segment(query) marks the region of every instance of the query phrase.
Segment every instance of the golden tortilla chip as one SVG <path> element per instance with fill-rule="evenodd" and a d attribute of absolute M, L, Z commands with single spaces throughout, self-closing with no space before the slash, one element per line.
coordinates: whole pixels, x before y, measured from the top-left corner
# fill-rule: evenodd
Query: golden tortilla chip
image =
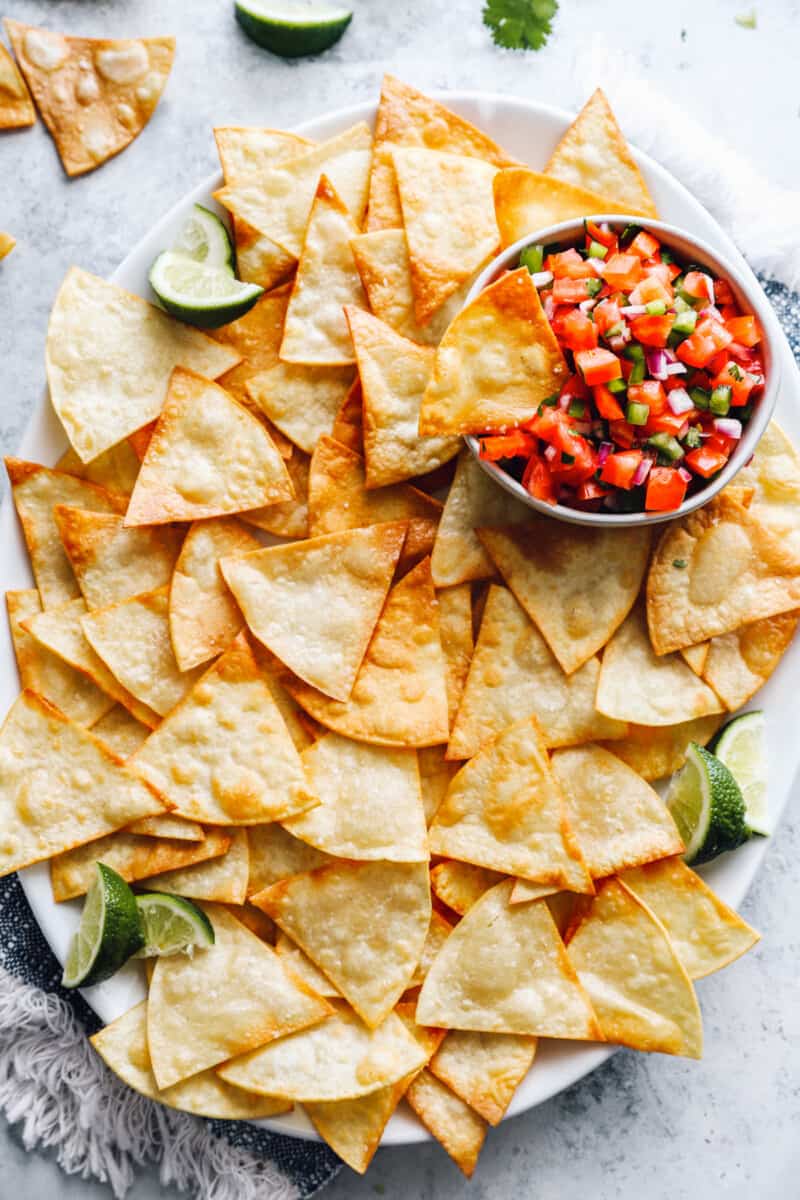
<path fill-rule="evenodd" d="M 225 1083 L 213 1070 L 203 1071 L 163 1091 L 159 1090 L 152 1071 L 147 1041 L 147 1002 L 144 1001 L 90 1038 L 92 1045 L 109 1068 L 129 1087 L 148 1098 L 175 1109 L 204 1117 L 225 1120 L 255 1120 L 292 1110 L 289 1101 L 255 1095 Z"/>
<path fill-rule="evenodd" d="M 329 999 L 336 998 L 341 999 L 341 992 L 324 975 L 298 946 L 279 928 L 274 947 L 290 973 L 296 976 L 316 994 Z M 274 925 L 271 918 L 262 915 Z"/>
<path fill-rule="evenodd" d="M 323 1021 L 331 1012 L 329 1005 L 289 976 L 273 949 L 244 926 L 219 904 L 202 905 L 214 928 L 215 944 L 191 956 L 158 957 L 148 996 L 147 1035 L 153 1073 L 162 1089 L 247 1051 Z"/>
<path fill-rule="evenodd" d="M 154 817 L 143 818 L 130 824 L 125 830 L 130 833 L 141 834 L 155 838 L 168 838 L 186 842 L 200 842 L 206 839 L 206 831 L 198 823 L 185 820 L 181 818 L 168 814 Z M 102 734 L 93 729 L 94 733 L 102 738 Z M 121 713 L 126 711 L 120 708 Z"/>
<path fill-rule="evenodd" d="M 375 317 L 359 309 L 349 307 L 345 310 L 356 355 L 363 396 L 364 443 L 366 465 L 366 487 L 376 488 L 406 480 L 433 470 L 451 460 L 459 451 L 462 442 L 456 438 L 421 438 L 418 431 L 420 406 L 433 364 L 434 352 L 432 348 L 418 345 L 401 336 Z"/>
<path fill-rule="evenodd" d="M 567 366 L 526 267 L 506 273 L 480 293 L 452 322 L 437 348 L 433 372 L 422 401 L 419 431 L 424 435 L 500 432 L 533 418 L 541 402 L 560 389 L 567 376 Z"/>
<path fill-rule="evenodd" d="M 246 829 L 233 829 L 229 848 L 221 855 L 181 867 L 176 867 L 147 877 L 144 884 L 149 890 L 175 894 L 197 900 L 222 902 L 232 905 L 241 905 L 246 901 L 249 872 L 249 858 L 248 837 Z"/>
<path fill-rule="evenodd" d="M 246 407 L 254 408 L 247 390 L 247 383 L 255 376 L 278 364 L 278 353 L 283 334 L 283 326 L 292 286 L 285 284 L 266 293 L 240 318 L 210 332 L 213 339 L 234 351 L 242 360 L 218 378 L 218 383 L 231 396 Z"/>
<path fill-rule="evenodd" d="M 287 470 L 293 485 L 295 494 L 292 500 L 270 505 L 241 514 L 241 518 L 250 525 L 281 537 L 297 540 L 309 538 L 308 494 L 309 488 L 310 458 L 293 446 L 290 457 L 285 460 Z"/>
<path fill-rule="evenodd" d="M 428 843 L 416 751 L 356 743 L 333 732 L 322 737 L 303 753 L 302 762 L 310 790 L 320 801 L 317 807 L 291 819 L 280 818 L 282 823 L 293 835 L 330 854 L 355 860 L 376 859 L 397 862 L 429 862 Z M 380 816 L 376 819 L 376 804 L 380 805 Z"/>
<path fill-rule="evenodd" d="M 634 160 L 603 91 L 597 88 L 557 145 L 545 168 L 545 173 L 576 186 L 608 195 L 628 213 L 657 217 L 658 211 L 646 184 Z"/>
<path fill-rule="evenodd" d="M 281 669 L 278 661 L 255 639 L 251 639 L 251 645 L 262 673 L 294 744 L 298 751 L 302 752 L 326 731 L 300 708 L 278 680 L 277 671 Z"/>
<path fill-rule="evenodd" d="M 517 1087 L 532 1065 L 537 1047 L 537 1038 L 516 1035 L 453 1030 L 449 1032 L 430 1064 L 429 1071 L 492 1125 L 497 1125 L 502 1119 Z"/>
<path fill-rule="evenodd" d="M 333 1015 L 314 1028 L 274 1041 L 217 1069 L 221 1077 L 232 1084 L 266 1095 L 279 1095 L 304 1102 L 348 1099 L 366 1095 L 401 1079 L 423 1066 L 429 1055 L 395 1013 L 391 1012 L 377 1028 L 370 1030 L 346 1004 L 340 1002 L 333 1005 Z"/>
<path fill-rule="evenodd" d="M 684 660 L 698 676 L 702 676 L 711 642 L 707 641 L 692 646 L 682 647 L 680 653 Z"/>
<path fill-rule="evenodd" d="M 93 733 L 106 743 L 115 754 L 124 759 L 128 759 L 142 743 L 148 735 L 149 729 L 139 721 L 121 704 L 116 703 L 94 724 Z M 159 821 L 161 818 L 144 818 L 145 821 Z M 202 832 L 197 839 L 199 840 L 203 837 Z M 189 823 L 180 822 L 181 825 Z"/>
<path fill-rule="evenodd" d="M 563 895 L 572 896 L 577 901 L 578 897 L 576 893 L 570 892 L 560 892 L 547 885 L 538 885 L 525 879 L 517 879 L 510 897 L 509 904 L 526 903 L 546 898 L 550 898 L 556 895 Z M 556 919 L 557 926 L 560 923 Z M 555 920 L 557 915 L 553 914 Z M 558 931 L 561 932 L 561 926 Z"/>
<path fill-rule="evenodd" d="M 423 325 L 459 287 L 496 253 L 500 245 L 500 235 L 495 216 L 493 184 L 498 168 L 480 159 L 426 149 L 394 147 L 392 161 L 398 188 L 408 249 L 416 320 Z"/>
<path fill-rule="evenodd" d="M 134 487 L 140 464 L 140 459 L 128 440 L 125 439 L 85 464 L 71 446 L 63 454 L 56 465 L 56 469 L 97 484 L 120 496 L 130 496 Z"/>
<path fill-rule="evenodd" d="M 589 999 L 578 981 L 545 901 L 512 906 L 508 903 L 514 882 L 507 879 L 486 892 L 456 926 L 428 973 L 419 998 L 416 1019 L 421 1023 L 456 1029 L 585 1040 L 598 1038 L 598 1029 Z"/>
<path fill-rule="evenodd" d="M 296 157 L 312 147 L 313 142 L 296 134 L 264 127 L 250 126 L 217 126 L 213 131 L 226 185 L 230 187 L 257 181 L 265 171 L 277 163 Z"/>
<path fill-rule="evenodd" d="M 446 747 L 442 745 L 419 748 L 417 752 L 423 805 L 427 824 L 429 825 L 444 798 L 450 783 L 457 769 L 457 764 L 445 760 Z"/>
<path fill-rule="evenodd" d="M 0 261 L 6 258 L 16 246 L 16 239 L 4 231 L 0 231 Z"/>
<path fill-rule="evenodd" d="M 24 127 L 35 124 L 36 118 L 35 109 L 25 82 L 16 64 L 4 45 L 0 44 L 0 130 Z M 4 255 L 0 251 L 0 259 Z"/>
<path fill-rule="evenodd" d="M 7 714 L 0 735 L 0 875 L 5 875 L 116 830 L 141 817 L 164 812 L 165 806 L 153 791 L 100 741 L 34 692 L 23 691 Z"/>
<path fill-rule="evenodd" d="M 599 713 L 595 706 L 595 694 L 601 666 L 594 656 L 571 675 L 565 675 L 536 627 L 507 588 L 493 585 L 490 589 L 460 706 L 454 724 L 447 752 L 448 759 L 469 759 L 488 741 L 510 725 L 530 715 L 537 717 L 547 746 L 552 747 L 625 737 L 627 726 Z"/>
<path fill-rule="evenodd" d="M 273 921 L 265 914 L 248 903 L 240 905 L 233 905 L 229 906 L 232 915 L 239 920 L 250 930 L 269 944 L 275 947 L 278 931 Z"/>
<path fill-rule="evenodd" d="M 70 475 L 15 458 L 5 458 L 5 464 L 11 485 L 13 497 L 27 545 L 33 572 L 44 609 L 56 607 L 81 594 L 60 538 L 53 511 L 56 504 L 70 504 L 97 511 L 112 513 L 124 512 L 125 498 L 112 494 L 105 489 Z"/>
<path fill-rule="evenodd" d="M 252 377 L 247 384 L 247 392 L 252 403 L 258 406 L 281 432 L 306 453 L 312 453 L 320 436 L 331 433 L 335 419 L 345 399 L 353 380 L 352 367 L 309 366 L 301 364 L 279 362 L 270 368 Z"/>
<path fill-rule="evenodd" d="M 460 861 L 445 861 L 437 864 L 431 871 L 431 886 L 434 893 L 442 902 L 455 912 L 462 916 L 477 902 L 484 893 L 503 879 L 503 873 Z"/>
<path fill-rule="evenodd" d="M 219 564 L 221 558 L 249 552 L 260 548 L 260 542 L 237 519 L 229 517 L 212 519 L 193 523 L 186 536 L 172 576 L 169 597 L 169 631 L 175 657 L 180 670 L 187 670 L 211 659 L 231 643 L 244 624 L 242 615 L 220 571 Z"/>
<path fill-rule="evenodd" d="M 630 724 L 626 733 L 621 739 L 610 742 L 607 747 L 615 756 L 621 759 L 645 780 L 657 780 L 673 774 L 684 765 L 689 744 L 695 742 L 703 746 L 707 744 L 722 723 L 722 716 L 716 714 L 668 727 L 653 727 Z"/>
<path fill-rule="evenodd" d="M 4 22 L 18 62 L 44 122 L 53 139 L 67 175 L 74 176 L 91 171 L 126 148 L 146 126 L 155 110 L 170 72 L 175 51 L 175 39 L 170 37 L 129 40 L 93 39 L 69 37 L 5 18 Z"/>
<path fill-rule="evenodd" d="M 634 1048 L 699 1058 L 702 1052 L 702 1022 L 694 988 L 663 925 L 640 899 L 617 879 L 605 880 L 567 941 L 568 955 L 593 1003 L 603 1039 Z"/>
<path fill-rule="evenodd" d="M 446 673 L 449 721 L 452 728 L 461 700 L 468 674 L 474 648 L 473 640 L 471 590 L 468 583 L 437 591 L 440 622 L 440 636 L 446 663 Z"/>
<path fill-rule="evenodd" d="M 427 861 L 413 864 L 390 862 L 342 862 L 289 878 L 252 897 L 252 903 L 268 913 L 330 979 L 371 1029 L 383 1022 L 412 981 L 430 926 L 431 906 Z"/>
<path fill-rule="evenodd" d="M 427 1069 L 422 1069 L 406 1090 L 406 1100 L 429 1131 L 443 1147 L 466 1177 L 472 1176 L 486 1136 L 487 1125 L 483 1118 L 457 1096 Z"/>
<path fill-rule="evenodd" d="M 432 908 L 429 927 L 417 967 L 411 981 L 411 988 L 419 987 L 424 981 L 430 967 L 452 931 L 453 925 L 435 909 Z M 416 1008 L 414 1003 L 412 1010 Z"/>
<path fill-rule="evenodd" d="M 6 592 L 10 631 L 22 689 L 28 689 L 36 692 L 77 723 L 87 727 L 95 725 L 114 707 L 114 701 L 88 678 L 37 641 L 21 623 L 41 613 L 42 609 L 38 591 L 34 589 Z M 102 733 L 95 729 L 97 736 L 103 737 Z"/>
<path fill-rule="evenodd" d="M 655 652 L 660 655 L 737 629 L 742 625 L 800 607 L 800 559 L 777 532 L 762 524 L 752 512 L 729 494 L 720 493 L 702 508 L 667 526 L 656 546 L 647 581 L 647 612 L 650 635 Z"/>
<path fill-rule="evenodd" d="M 349 697 L 387 594 L 404 541 L 405 525 L 396 522 L 345 531 L 290 544 L 268 547 L 237 558 L 222 559 L 221 569 L 252 631 L 296 676 L 342 702 Z"/>
<path fill-rule="evenodd" d="M 335 419 L 331 436 L 333 440 L 344 445 L 357 454 L 363 456 L 363 401 L 360 381 L 357 375 Z"/>
<path fill-rule="evenodd" d="M 586 217 L 596 214 L 629 214 L 631 206 L 616 202 L 576 184 L 522 167 L 511 167 L 498 173 L 494 180 L 494 200 L 497 220 L 504 248 L 547 227 L 580 217 Z"/>
<path fill-rule="evenodd" d="M 156 424 L 156 419 L 154 419 L 129 435 L 126 440 L 131 447 L 135 454 L 139 463 L 144 459 L 150 439 Z"/>
<path fill-rule="evenodd" d="M 271 887 L 274 883 L 294 875 L 312 871 L 333 861 L 331 857 L 290 834 L 278 822 L 248 827 L 250 856 L 248 890 L 248 898 Z"/>
<path fill-rule="evenodd" d="M 448 717 L 446 687 L 446 667 L 439 634 L 438 608 L 430 574 L 430 561 L 425 559 L 402 579 L 390 592 L 368 648 L 349 700 L 345 702 L 334 701 L 293 676 L 283 680 L 285 687 L 306 712 L 328 728 L 359 741 L 372 742 L 382 745 L 416 747 L 435 745 L 446 741 L 448 734 Z"/>
<path fill-rule="evenodd" d="M 733 711 L 744 705 L 769 679 L 793 639 L 800 617 L 800 613 L 793 611 L 766 618 L 710 640 L 702 674 L 729 710 Z"/>
<path fill-rule="evenodd" d="M 46 351 L 47 373 L 52 403 L 77 454 L 87 462 L 159 416 L 172 370 L 179 365 L 212 380 L 234 366 L 241 356 L 200 331 L 173 318 L 136 295 L 73 266 L 65 277 L 50 315 Z"/>
<path fill-rule="evenodd" d="M 564 800 L 558 783 L 551 772 L 547 751 L 535 717 L 530 717 L 504 730 L 457 773 L 429 829 L 431 853 L 520 876 L 556 888 L 592 893 L 593 889 L 579 846 L 569 827 Z"/>

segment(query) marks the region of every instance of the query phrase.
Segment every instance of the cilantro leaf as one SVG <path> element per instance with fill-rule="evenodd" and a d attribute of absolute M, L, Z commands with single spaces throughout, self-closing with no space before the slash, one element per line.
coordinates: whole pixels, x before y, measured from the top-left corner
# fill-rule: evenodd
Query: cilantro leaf
<path fill-rule="evenodd" d="M 538 50 L 545 44 L 552 29 L 552 20 L 558 9 L 558 0 L 486 0 L 483 10 L 483 23 L 491 30 L 494 43 L 505 48 L 519 50 Z"/>

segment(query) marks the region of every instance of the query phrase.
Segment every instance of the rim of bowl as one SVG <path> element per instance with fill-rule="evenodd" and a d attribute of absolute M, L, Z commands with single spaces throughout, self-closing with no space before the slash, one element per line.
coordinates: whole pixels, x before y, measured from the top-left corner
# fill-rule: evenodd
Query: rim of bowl
<path fill-rule="evenodd" d="M 761 327 L 765 376 L 764 392 L 730 460 L 713 481 L 687 499 L 675 510 L 652 513 L 643 512 L 623 513 L 583 511 L 559 504 L 552 505 L 534 497 L 516 480 L 496 465 L 480 457 L 478 437 L 466 435 L 464 439 L 477 462 L 490 478 L 525 505 L 544 515 L 575 524 L 598 527 L 624 527 L 659 524 L 685 516 L 706 504 L 729 483 L 751 458 L 775 408 L 780 380 L 779 327 L 770 303 L 760 286 L 744 276 L 741 270 L 703 241 L 680 227 L 638 215 L 600 214 L 572 219 L 534 230 L 495 256 L 476 278 L 464 301 L 464 309 L 531 243 L 564 241 L 581 234 L 587 219 L 620 228 L 632 223 L 660 234 L 660 240 L 684 258 L 708 267 L 729 282 L 743 310 L 754 313 Z"/>

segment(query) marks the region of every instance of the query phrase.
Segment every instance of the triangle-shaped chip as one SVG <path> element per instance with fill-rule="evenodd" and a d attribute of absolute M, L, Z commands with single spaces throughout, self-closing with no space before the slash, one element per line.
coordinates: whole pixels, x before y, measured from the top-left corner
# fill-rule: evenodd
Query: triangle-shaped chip
<path fill-rule="evenodd" d="M 491 1124 L 496 1125 L 501 1121 L 517 1087 L 532 1065 L 537 1050 L 537 1039 L 529 1036 L 457 1030 L 451 1030 L 429 1065 L 430 1071 Z"/>
<path fill-rule="evenodd" d="M 545 900 L 523 905 L 509 905 L 513 882 L 507 879 L 486 892 L 458 923 L 432 965 L 421 990 L 416 1017 L 421 1024 L 457 1029 L 594 1041 L 600 1036 L 592 1006 L 568 958 Z"/>
<path fill-rule="evenodd" d="M 172 869 L 149 876 L 145 885 L 153 890 L 204 901 L 216 901 L 237 906 L 243 905 L 246 901 L 249 872 L 249 844 L 247 830 L 243 828 L 229 830 L 232 835 L 228 849 L 221 855 L 198 863 Z"/>
<path fill-rule="evenodd" d="M 295 875 L 252 897 L 250 901 L 269 915 L 300 946 L 316 966 L 326 974 L 369 1027 L 376 1028 L 388 1016 L 413 979 L 427 936 L 432 912 L 427 861 L 414 864 L 348 861 L 327 866 L 307 874 Z"/>
<path fill-rule="evenodd" d="M 494 196 L 496 215 L 503 246 L 507 247 L 538 230 L 569 220 L 594 214 L 628 214 L 630 207 L 553 176 L 542 174 L 524 167 L 512 167 L 498 173 L 494 181 Z"/>
<path fill-rule="evenodd" d="M 317 537 L 294 543 L 263 548 L 240 557 L 222 559 L 221 569 L 253 633 L 297 676 L 335 699 L 347 701 L 385 600 L 404 541 L 406 526 L 398 521 Z"/>
<path fill-rule="evenodd" d="M 25 82 L 14 60 L 4 45 L 0 44 L 0 130 L 26 127 L 34 124 L 36 120 L 35 109 Z"/>

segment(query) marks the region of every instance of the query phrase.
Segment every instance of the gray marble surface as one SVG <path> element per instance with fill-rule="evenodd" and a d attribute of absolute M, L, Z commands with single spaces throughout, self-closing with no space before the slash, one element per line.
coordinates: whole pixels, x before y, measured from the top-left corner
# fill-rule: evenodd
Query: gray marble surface
<path fill-rule="evenodd" d="M 286 124 L 375 95 L 385 68 L 423 87 L 472 87 L 563 102 L 555 69 L 602 35 L 628 52 L 634 65 L 690 106 L 711 130 L 724 137 L 775 183 L 800 184 L 800 95 L 796 59 L 800 5 L 789 0 L 759 0 L 757 31 L 739 29 L 733 17 L 750 6 L 743 0 L 674 0 L 668 5 L 632 0 L 563 0 L 552 43 L 538 56 L 496 52 L 480 24 L 481 0 L 355 0 L 356 17 L 345 41 L 319 61 L 284 64 L 248 44 L 232 20 L 230 0 L 39 0 L 14 0 L 12 16 L 71 32 L 102 35 L 177 33 L 179 51 L 167 92 L 149 128 L 125 153 L 94 174 L 68 183 L 43 127 L 0 137 L 0 227 L 15 234 L 19 248 L 0 266 L 0 445 L 13 453 L 43 382 L 43 349 L 47 313 L 64 270 L 74 261 L 101 274 L 109 272 L 159 215 L 217 164 L 210 129 L 213 123 Z M 468 1185 L 436 1145 L 381 1150 L 365 1180 L 344 1171 L 325 1193 L 330 1200 L 351 1200 L 384 1195 L 395 1200 L 502 1200 L 515 1196 L 540 1200 L 753 1200 L 786 1200 L 800 1194 L 800 1011 L 797 989 L 800 939 L 800 824 L 789 810 L 742 910 L 763 933 L 763 941 L 746 959 L 699 986 L 706 1028 L 706 1053 L 701 1063 L 622 1053 L 567 1093 L 492 1132 L 473 1181 Z M 46 1154 L 24 1152 L 14 1130 L 0 1126 L 0 1197 L 20 1199 L 108 1200 L 111 1192 L 103 1185 L 65 1178 Z M 175 1195 L 143 1174 L 129 1200 L 157 1200 Z"/>

